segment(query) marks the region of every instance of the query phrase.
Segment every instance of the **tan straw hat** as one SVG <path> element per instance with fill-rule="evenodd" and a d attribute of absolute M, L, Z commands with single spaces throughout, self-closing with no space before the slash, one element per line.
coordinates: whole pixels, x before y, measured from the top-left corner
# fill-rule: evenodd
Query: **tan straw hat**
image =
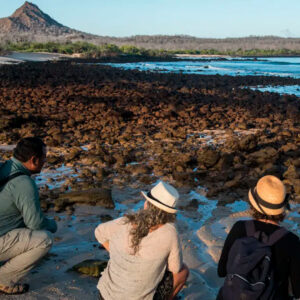
<path fill-rule="evenodd" d="M 148 201 L 152 204 L 160 209 L 165 211 L 169 213 L 175 213 L 177 212 L 176 205 L 179 198 L 179 194 L 177 190 L 172 186 L 162 181 L 160 181 L 156 186 L 152 188 L 150 192 L 141 192 L 142 194 L 146 199 Z"/>
<path fill-rule="evenodd" d="M 287 203 L 286 190 L 284 185 L 282 181 L 276 177 L 271 175 L 268 175 L 261 178 L 257 183 L 256 187 L 250 189 L 248 194 L 249 200 L 252 206 L 259 212 L 266 215 L 278 215 L 284 212 Z"/>

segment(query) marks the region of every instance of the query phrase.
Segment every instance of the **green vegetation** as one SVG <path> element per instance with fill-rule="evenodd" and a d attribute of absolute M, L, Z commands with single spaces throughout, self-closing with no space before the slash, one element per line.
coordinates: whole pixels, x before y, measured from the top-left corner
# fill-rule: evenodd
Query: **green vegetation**
<path fill-rule="evenodd" d="M 70 55 L 75 54 L 82 54 L 83 57 L 90 58 L 98 58 L 110 56 L 129 55 L 140 56 L 163 57 L 170 55 L 167 51 L 161 50 L 149 50 L 132 46 L 118 46 L 111 44 L 106 44 L 98 46 L 90 43 L 84 42 L 66 43 L 62 43 L 50 42 L 44 43 L 24 42 L 22 43 L 10 43 L 5 46 L 7 51 L 13 51 L 36 52 L 45 52 L 66 54 Z"/>
<path fill-rule="evenodd" d="M 286 55 L 290 56 L 295 55 L 300 55 L 300 50 L 280 49 L 257 49 L 245 50 L 241 49 L 235 50 L 225 50 L 223 51 L 214 49 L 194 50 L 162 50 L 146 49 L 128 45 L 119 46 L 112 44 L 97 45 L 85 42 L 65 43 L 49 42 L 45 43 L 27 42 L 21 43 L 9 43 L 5 46 L 0 47 L 0 52 L 4 50 L 9 51 L 40 52 L 45 52 L 66 54 L 70 55 L 75 54 L 80 54 L 86 58 L 92 58 L 111 57 L 125 55 L 132 56 L 155 57 L 169 57 L 175 54 L 202 55 L 219 55 L 242 56 L 281 56 Z"/>

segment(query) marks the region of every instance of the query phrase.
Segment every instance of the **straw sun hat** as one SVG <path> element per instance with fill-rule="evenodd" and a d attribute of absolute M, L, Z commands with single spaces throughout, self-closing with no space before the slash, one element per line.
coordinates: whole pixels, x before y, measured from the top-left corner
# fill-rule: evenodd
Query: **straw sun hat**
<path fill-rule="evenodd" d="M 250 189 L 248 194 L 249 200 L 252 206 L 259 212 L 266 215 L 278 215 L 285 212 L 285 210 L 287 203 L 287 199 L 286 190 L 283 182 L 276 177 L 271 175 L 268 175 L 261 178 L 257 183 L 256 187 Z"/>
<path fill-rule="evenodd" d="M 159 182 L 159 183 L 148 192 L 141 192 L 142 194 L 146 199 L 148 201 L 152 204 L 160 209 L 165 211 L 169 213 L 175 213 L 177 212 L 176 205 L 179 198 L 179 194 L 177 190 L 172 186 L 162 181 Z"/>

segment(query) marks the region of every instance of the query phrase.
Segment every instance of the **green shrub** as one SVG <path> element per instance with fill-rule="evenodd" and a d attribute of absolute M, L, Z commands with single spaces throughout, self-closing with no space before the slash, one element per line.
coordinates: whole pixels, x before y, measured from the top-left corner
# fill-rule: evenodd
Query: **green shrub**
<path fill-rule="evenodd" d="M 186 50 L 173 50 L 169 51 L 162 49 L 159 50 L 139 48 L 131 45 L 125 45 L 118 47 L 117 45 L 111 44 L 96 45 L 86 42 L 73 42 L 59 43 L 55 42 L 39 43 L 30 42 L 10 43 L 10 42 L 3 46 L 0 50 L 32 52 L 44 52 L 68 54 L 71 55 L 77 53 L 81 54 L 86 57 L 90 57 L 95 58 L 124 55 L 134 56 L 155 57 L 169 57 L 175 54 L 182 54 L 195 55 L 199 54 L 214 55 L 248 56 L 266 56 L 289 55 L 300 55 L 300 50 L 279 49 L 277 50 L 271 49 L 257 49 L 245 50 L 241 49 L 235 50 L 227 50 L 221 51 L 214 49 L 206 49 L 198 50 L 194 49 Z"/>

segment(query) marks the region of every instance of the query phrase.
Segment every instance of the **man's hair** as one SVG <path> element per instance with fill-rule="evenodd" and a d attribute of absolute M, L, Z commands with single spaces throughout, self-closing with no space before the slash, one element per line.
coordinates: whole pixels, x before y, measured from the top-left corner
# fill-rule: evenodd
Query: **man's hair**
<path fill-rule="evenodd" d="M 164 211 L 160 209 L 148 202 L 147 205 L 148 205 L 147 209 L 143 209 L 137 212 L 130 214 L 125 214 L 125 224 L 129 224 L 133 225 L 130 232 L 131 238 L 131 246 L 133 249 L 133 254 L 137 254 L 142 239 L 147 236 L 151 228 L 158 225 L 162 225 L 168 223 L 174 223 L 176 218 L 176 214 L 169 213 Z"/>
<path fill-rule="evenodd" d="M 255 208 L 251 207 L 251 214 L 254 219 L 259 220 L 257 219 L 273 221 L 277 222 L 281 222 L 283 221 L 285 217 L 285 213 L 282 213 L 278 215 L 269 215 L 263 214 L 257 211 Z"/>
<path fill-rule="evenodd" d="M 22 162 L 26 162 L 33 156 L 40 158 L 43 154 L 43 148 L 47 146 L 44 143 L 40 138 L 36 137 L 28 137 L 20 140 L 14 150 L 13 156 L 17 159 Z"/>

